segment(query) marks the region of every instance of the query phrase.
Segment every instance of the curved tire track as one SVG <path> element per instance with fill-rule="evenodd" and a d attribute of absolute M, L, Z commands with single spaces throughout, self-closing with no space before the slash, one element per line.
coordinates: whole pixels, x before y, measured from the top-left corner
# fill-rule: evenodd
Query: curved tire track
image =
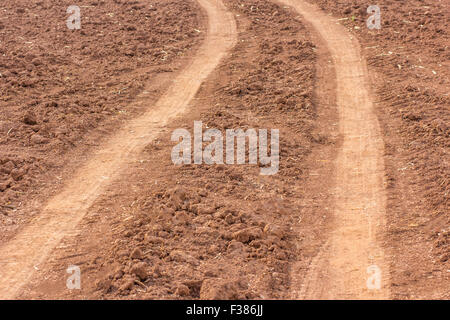
<path fill-rule="evenodd" d="M 236 24 L 233 15 L 228 12 L 220 0 L 197 0 L 207 13 L 209 22 L 208 33 L 204 42 L 191 62 L 175 79 L 165 94 L 152 106 L 145 106 L 146 100 L 145 92 L 137 98 L 135 102 L 148 110 L 145 114 L 132 121 L 115 134 L 75 173 L 74 178 L 66 184 L 62 192 L 50 199 L 42 212 L 25 227 L 10 241 L 0 248 L 0 299 L 13 299 L 32 276 L 36 265 L 42 263 L 65 235 L 70 233 L 84 217 L 88 209 L 109 183 L 125 168 L 127 163 L 133 161 L 146 145 L 157 137 L 169 120 L 185 112 L 189 103 L 194 97 L 202 83 L 217 66 L 221 60 L 234 45 L 237 38 Z"/>
<path fill-rule="evenodd" d="M 328 240 L 313 260 L 307 273 L 299 283 L 293 283 L 294 288 L 292 298 L 309 299 L 385 299 L 389 297 L 389 271 L 385 261 L 383 249 L 377 238 L 384 233 L 386 202 L 384 174 L 384 146 L 378 121 L 375 114 L 369 88 L 368 73 L 365 61 L 361 54 L 359 43 L 334 19 L 304 0 L 277 0 L 282 3 L 293 7 L 320 37 L 332 56 L 336 74 L 336 99 L 339 115 L 339 131 L 342 138 L 342 144 L 336 160 L 334 225 L 331 234 L 326 236 Z M 381 270 L 381 287 L 377 289 L 366 285 L 371 275 L 367 269 L 373 265 Z M 293 274 L 294 282 L 301 276 Z"/>

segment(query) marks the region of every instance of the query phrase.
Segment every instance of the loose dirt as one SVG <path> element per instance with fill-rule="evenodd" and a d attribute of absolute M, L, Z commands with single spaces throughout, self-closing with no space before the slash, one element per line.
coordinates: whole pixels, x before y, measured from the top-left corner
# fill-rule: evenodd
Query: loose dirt
<path fill-rule="evenodd" d="M 191 0 L 95 1 L 83 7 L 86 15 L 84 33 L 68 31 L 63 18 L 55 28 L 50 17 L 57 15 L 49 0 L 33 3 L 5 1 L 6 18 L 0 17 L 0 40 L 8 45 L 0 48 L 0 69 L 1 107 L 5 110 L 0 119 L 0 298 L 57 299 L 316 299 L 449 298 L 449 201 L 448 59 L 447 0 L 378 1 L 382 15 L 382 29 L 370 31 L 366 26 L 368 0 L 316 0 L 314 6 L 303 0 L 198 0 Z M 280 170 L 276 176 L 261 176 L 259 165 L 173 165 L 171 133 L 181 127 L 193 132 L 193 121 L 202 120 L 204 129 L 280 129 Z M 81 290 L 67 289 L 68 266 L 81 267 Z M 381 288 L 373 288 L 379 271 Z M 42 14 L 45 36 L 37 22 Z M 21 18 L 19 25 L 5 22 Z"/>
<path fill-rule="evenodd" d="M 39 268 L 21 296 L 29 298 L 186 299 L 254 299 L 277 299 L 287 297 L 291 283 L 290 276 L 291 262 L 302 260 L 306 269 L 321 243 L 321 233 L 330 214 L 326 205 L 328 194 L 314 169 L 319 165 L 325 167 L 324 173 L 330 175 L 329 156 L 333 157 L 336 140 L 335 109 L 331 100 L 323 111 L 317 108 L 314 87 L 316 48 L 303 24 L 295 19 L 296 12 L 266 1 L 235 1 L 225 3 L 237 20 L 239 38 L 236 47 L 204 84 L 185 115 L 168 126 L 156 141 L 148 145 L 145 150 L 93 205 L 77 229 L 77 234 L 67 236 Z M 269 177 L 260 176 L 260 167 L 251 165 L 198 165 L 174 166 L 170 155 L 174 142 L 170 141 L 171 132 L 179 127 L 192 131 L 193 120 L 202 120 L 204 127 L 222 130 L 233 128 L 280 128 L 281 149 L 279 174 Z M 68 265 L 79 265 L 82 273 L 82 290 L 67 290 L 65 285 Z M 317 128 L 324 113 L 329 121 Z M 315 180 L 314 187 L 307 181 L 311 178 Z M 294 231 L 300 225 L 301 232 Z"/>
<path fill-rule="evenodd" d="M 98 147 L 108 135 L 126 122 L 145 112 L 143 108 L 131 103 L 145 88 L 149 93 L 149 103 L 154 103 L 165 90 L 177 71 L 186 64 L 186 60 L 204 37 L 203 14 L 194 0 L 111 1 L 85 1 L 81 4 L 82 30 L 69 30 L 66 25 L 66 8 L 74 3 L 70 1 L 59 1 L 57 5 L 51 0 L 35 1 L 2 1 L 2 11 L 0 21 L 0 243 L 7 241 L 37 213 L 42 209 L 42 203 L 61 189 L 62 185 L 85 160 L 91 148 Z M 154 83 L 153 87 L 148 88 L 148 83 Z"/>
<path fill-rule="evenodd" d="M 234 45 L 236 32 L 234 19 L 227 13 L 220 1 L 199 0 L 209 16 L 209 27 L 207 36 L 197 55 L 188 67 L 174 79 L 174 83 L 154 106 L 142 116 L 132 121 L 126 126 L 118 131 L 105 145 L 101 146 L 93 157 L 76 173 L 74 178 L 66 184 L 64 190 L 49 201 L 43 211 L 9 242 L 0 248 L 0 254 L 2 258 L 0 288 L 0 297 L 5 298 L 13 298 L 22 285 L 32 276 L 35 265 L 45 260 L 48 254 L 66 234 L 70 232 L 84 217 L 86 210 L 103 191 L 108 182 L 116 177 L 120 171 L 142 151 L 144 147 L 160 133 L 160 128 L 167 124 L 168 120 L 184 112 L 187 105 L 196 93 L 202 82 L 217 65 L 226 53 Z M 145 108 L 147 94 L 145 90 L 135 101 L 140 107 Z"/>

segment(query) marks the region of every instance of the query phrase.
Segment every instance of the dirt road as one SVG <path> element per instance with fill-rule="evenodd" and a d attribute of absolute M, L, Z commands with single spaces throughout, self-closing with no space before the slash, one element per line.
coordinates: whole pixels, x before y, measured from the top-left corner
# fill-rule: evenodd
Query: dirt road
<path fill-rule="evenodd" d="M 413 299 L 448 298 L 450 251 L 448 184 L 448 71 L 444 4 L 423 0 L 414 0 L 406 5 L 387 1 L 379 3 L 383 14 L 381 30 L 366 29 L 368 1 L 303 0 L 145 0 L 133 2 L 96 3 L 85 10 L 86 29 L 68 32 L 64 22 L 59 27 L 34 25 L 35 16 L 50 17 L 58 15 L 48 0 L 38 4 L 7 1 L 7 24 L 0 23 L 1 42 L 9 44 L 0 50 L 0 72 L 1 110 L 0 131 L 0 299 L 354 299 Z M 280 133 L 280 165 L 278 175 L 261 177 L 257 165 L 196 165 L 174 166 L 170 156 L 174 144 L 169 133 L 179 128 L 190 129 L 200 119 L 205 128 L 277 128 Z M 83 283 L 76 291 L 67 288 L 67 266 L 79 266 Z"/>
<path fill-rule="evenodd" d="M 384 187 L 383 143 L 380 128 L 373 109 L 372 99 L 368 85 L 368 75 L 365 61 L 360 52 L 359 43 L 334 19 L 304 1 L 294 0 L 283 0 L 282 3 L 294 7 L 310 25 L 314 32 L 318 32 L 332 56 L 335 67 L 337 88 L 336 96 L 339 114 L 339 130 L 343 140 L 336 162 L 335 189 L 335 210 L 333 220 L 333 229 L 321 251 L 313 260 L 305 279 L 298 280 L 299 292 L 293 285 L 293 297 L 303 299 L 381 299 L 389 297 L 389 272 L 386 266 L 383 249 L 379 242 L 379 236 L 384 231 L 386 198 Z"/>
<path fill-rule="evenodd" d="M 146 106 L 146 90 L 133 102 L 148 110 L 144 115 L 134 120 L 111 137 L 107 143 L 98 149 L 96 153 L 75 174 L 73 179 L 67 183 L 63 191 L 50 199 L 45 208 L 36 218 L 9 242 L 0 248 L 0 255 L 2 259 L 0 266 L 0 298 L 5 299 L 14 298 L 20 288 L 30 279 L 37 264 L 45 260 L 51 251 L 65 235 L 69 234 L 85 215 L 87 209 L 102 192 L 107 185 L 135 158 L 144 147 L 158 135 L 169 120 L 183 113 L 202 83 L 234 44 L 236 40 L 236 28 L 233 16 L 227 12 L 221 1 L 215 0 L 198 0 L 208 15 L 209 21 L 209 28 L 207 38 L 188 67 L 177 76 L 168 90 L 154 106 Z"/>

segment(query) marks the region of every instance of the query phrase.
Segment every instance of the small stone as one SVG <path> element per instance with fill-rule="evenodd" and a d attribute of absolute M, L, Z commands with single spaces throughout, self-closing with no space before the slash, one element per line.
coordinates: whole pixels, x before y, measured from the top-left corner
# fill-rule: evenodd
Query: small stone
<path fill-rule="evenodd" d="M 175 293 L 178 295 L 183 297 L 188 296 L 190 295 L 190 291 L 189 287 L 183 284 L 179 284 L 177 288 Z"/>
<path fill-rule="evenodd" d="M 176 187 L 171 191 L 171 195 L 172 197 L 176 197 L 180 198 L 181 201 L 185 201 L 187 198 L 187 194 L 186 190 L 182 187 Z"/>
<path fill-rule="evenodd" d="M 216 244 L 212 244 L 208 247 L 207 252 L 210 254 L 217 254 L 219 250 L 219 248 Z"/>
<path fill-rule="evenodd" d="M 112 283 L 111 279 L 109 277 L 101 280 L 97 280 L 95 284 L 97 289 L 98 290 L 102 291 L 105 293 L 106 293 L 111 289 Z"/>
<path fill-rule="evenodd" d="M 128 251 L 126 250 L 120 250 L 118 251 L 117 252 L 117 256 L 122 258 L 123 257 L 127 257 L 128 255 Z"/>
<path fill-rule="evenodd" d="M 169 205 L 176 210 L 180 210 L 183 206 L 186 199 L 186 194 L 187 194 L 185 189 L 181 187 L 177 187 L 170 191 L 171 204 Z"/>
<path fill-rule="evenodd" d="M 155 236 L 151 233 L 146 233 L 144 237 L 144 241 L 147 243 L 154 244 L 159 244 L 163 242 L 163 239 L 160 238 Z"/>
<path fill-rule="evenodd" d="M 173 219 L 175 225 L 186 225 L 189 220 L 189 216 L 184 212 L 177 212 L 175 215 L 175 217 Z"/>
<path fill-rule="evenodd" d="M 285 234 L 284 230 L 280 226 L 272 224 L 267 224 L 264 228 L 264 232 L 265 234 L 275 236 L 281 239 L 282 239 Z"/>
<path fill-rule="evenodd" d="M 33 65 L 38 66 L 42 64 L 42 61 L 38 58 L 34 58 L 31 62 Z"/>
<path fill-rule="evenodd" d="M 125 236 L 123 237 L 130 237 L 135 233 L 131 230 L 127 230 L 123 235 Z"/>
<path fill-rule="evenodd" d="M 212 270 L 207 270 L 204 274 L 205 278 L 206 277 L 214 278 L 218 276 L 217 275 L 216 271 Z"/>
<path fill-rule="evenodd" d="M 161 269 L 159 265 L 154 265 L 152 268 L 152 276 L 156 278 L 160 277 L 162 274 L 162 273 Z"/>
<path fill-rule="evenodd" d="M 141 250 L 139 249 L 141 248 L 135 248 L 132 252 L 130 256 L 130 258 L 135 259 L 142 259 L 143 255 Z"/>
<path fill-rule="evenodd" d="M 229 224 L 233 224 L 235 220 L 234 216 L 232 214 L 228 214 L 225 218 L 225 222 Z"/>
<path fill-rule="evenodd" d="M 124 273 L 123 269 L 122 267 L 118 267 L 114 270 L 113 275 L 113 279 L 119 279 L 123 277 Z"/>
<path fill-rule="evenodd" d="M 202 215 L 206 215 L 213 214 L 215 212 L 215 208 L 214 206 L 200 205 L 197 207 L 198 213 L 198 214 Z"/>
<path fill-rule="evenodd" d="M 15 166 L 12 161 L 9 161 L 2 166 L 0 171 L 7 174 L 10 174 L 11 172 L 15 167 Z"/>
<path fill-rule="evenodd" d="M 135 275 L 138 276 L 141 281 L 145 281 L 149 276 L 148 267 L 146 263 L 144 262 L 140 262 L 138 263 L 133 265 L 131 268 L 130 272 Z"/>
<path fill-rule="evenodd" d="M 260 228 L 256 227 L 251 227 L 253 228 L 247 228 L 233 233 L 232 238 L 243 243 L 248 243 L 249 241 L 261 238 L 262 234 L 262 232 Z"/>
<path fill-rule="evenodd" d="M 20 169 L 15 169 L 11 171 L 11 177 L 16 181 L 20 181 L 25 174 L 26 172 L 27 171 L 22 168 Z"/>
<path fill-rule="evenodd" d="M 162 238 L 167 238 L 169 237 L 169 233 L 165 231 L 159 231 L 157 235 Z"/>

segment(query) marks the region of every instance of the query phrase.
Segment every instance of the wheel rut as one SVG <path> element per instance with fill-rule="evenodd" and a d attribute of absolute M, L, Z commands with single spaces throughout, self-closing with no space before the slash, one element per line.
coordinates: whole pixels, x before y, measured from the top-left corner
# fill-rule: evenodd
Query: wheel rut
<path fill-rule="evenodd" d="M 146 91 L 136 98 L 135 103 L 148 110 L 141 116 L 131 121 L 114 134 L 74 173 L 74 177 L 66 183 L 62 191 L 49 200 L 43 210 L 9 242 L 0 247 L 0 299 L 13 299 L 33 275 L 35 266 L 46 260 L 49 255 L 65 235 L 70 234 L 85 215 L 87 210 L 105 189 L 133 160 L 137 160 L 139 153 L 162 132 L 162 128 L 172 119 L 186 112 L 189 102 L 193 99 L 201 85 L 234 45 L 237 40 L 236 24 L 233 15 L 228 11 L 220 0 L 197 0 L 208 15 L 208 32 L 206 38 L 191 62 L 174 80 L 164 95 L 153 106 L 146 106 Z"/>
<path fill-rule="evenodd" d="M 365 60 L 361 53 L 358 41 L 350 35 L 348 31 L 334 19 L 309 3 L 299 0 L 280 0 L 279 2 L 294 8 L 308 24 L 312 32 L 318 35 L 333 58 L 336 80 L 336 100 L 339 116 L 339 131 L 342 141 L 335 163 L 334 189 L 334 211 L 331 233 L 324 236 L 327 240 L 316 257 L 313 259 L 306 275 L 293 275 L 293 287 L 291 297 L 297 299 L 387 299 L 389 295 L 389 272 L 380 240 L 385 228 L 386 195 L 385 190 L 384 145 L 378 120 L 375 114 L 369 87 L 369 77 Z"/>

